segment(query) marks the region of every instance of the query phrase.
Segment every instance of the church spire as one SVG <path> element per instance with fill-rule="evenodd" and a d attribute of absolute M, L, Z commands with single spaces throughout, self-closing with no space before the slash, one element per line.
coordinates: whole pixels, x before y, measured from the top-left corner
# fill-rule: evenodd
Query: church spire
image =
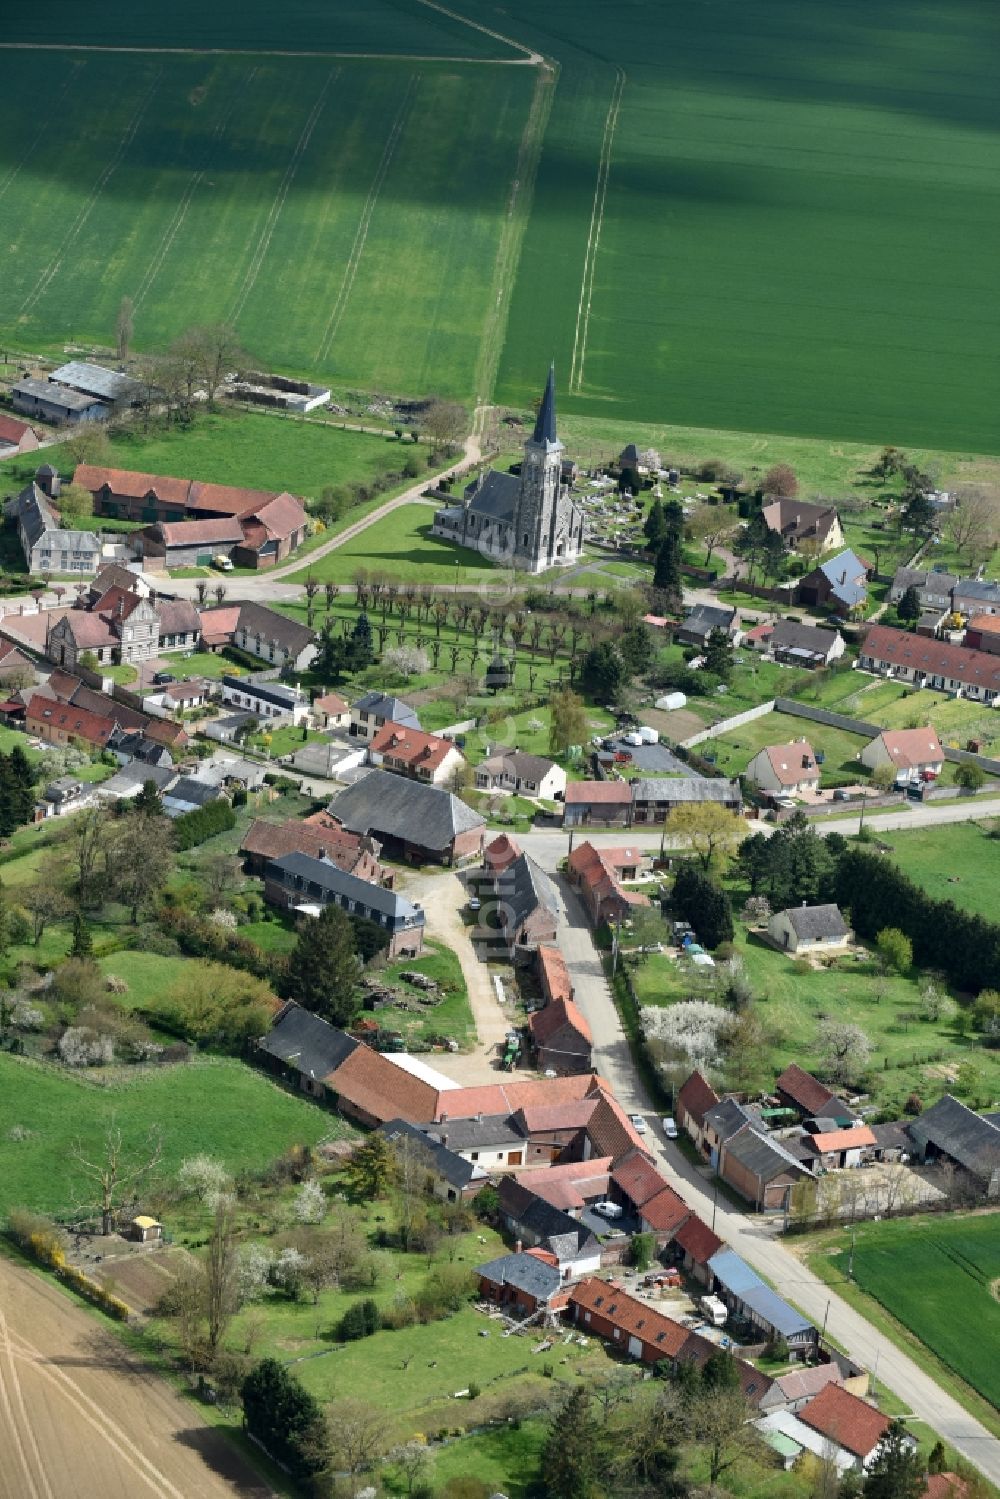
<path fill-rule="evenodd" d="M 546 386 L 536 420 L 533 435 L 533 442 L 553 444 L 557 443 L 555 400 L 554 363 L 550 365 Z"/>

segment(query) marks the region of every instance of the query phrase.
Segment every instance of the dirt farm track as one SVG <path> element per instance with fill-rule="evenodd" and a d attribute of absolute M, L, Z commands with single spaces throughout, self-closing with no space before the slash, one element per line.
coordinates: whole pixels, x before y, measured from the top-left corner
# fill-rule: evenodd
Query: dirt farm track
<path fill-rule="evenodd" d="M 274 1491 L 256 1476 L 220 1433 L 200 1421 L 195 1407 L 181 1398 L 166 1381 L 145 1369 L 101 1324 L 52 1285 L 23 1268 L 0 1257 L 0 1499 L 138 1499 L 149 1494 L 161 1499 L 267 1499 Z"/>

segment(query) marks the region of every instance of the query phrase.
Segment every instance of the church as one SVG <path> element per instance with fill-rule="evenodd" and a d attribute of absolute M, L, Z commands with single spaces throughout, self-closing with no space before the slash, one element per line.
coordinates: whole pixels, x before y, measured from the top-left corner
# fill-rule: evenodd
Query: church
<path fill-rule="evenodd" d="M 489 469 L 466 487 L 462 504 L 437 510 L 430 534 L 478 550 L 502 564 L 535 574 L 578 562 L 582 554 L 585 517 L 562 480 L 563 446 L 556 433 L 554 368 L 550 367 L 546 388 L 531 437 L 525 441 L 520 476 Z"/>

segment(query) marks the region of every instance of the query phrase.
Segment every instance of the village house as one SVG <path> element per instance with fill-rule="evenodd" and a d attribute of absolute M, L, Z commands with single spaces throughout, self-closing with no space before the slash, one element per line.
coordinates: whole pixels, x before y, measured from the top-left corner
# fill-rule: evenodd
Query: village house
<path fill-rule="evenodd" d="M 834 507 L 784 497 L 770 501 L 762 507 L 761 515 L 769 530 L 781 536 L 783 542 L 790 551 L 805 550 L 816 554 L 844 546 L 845 540 L 838 512 Z"/>
<path fill-rule="evenodd" d="M 553 881 L 530 857 L 522 853 L 492 877 L 491 887 L 480 886 L 481 911 L 475 937 L 485 942 L 502 945 L 511 960 L 522 960 L 534 953 L 540 944 L 553 942 L 557 934 L 563 902 Z"/>
<path fill-rule="evenodd" d="M 348 726 L 350 719 L 350 706 L 345 698 L 334 692 L 329 692 L 316 697 L 312 704 L 312 712 L 322 729 L 342 729 Z"/>
<path fill-rule="evenodd" d="M 718 1174 L 757 1210 L 787 1210 L 790 1204 L 792 1187 L 807 1175 L 805 1167 L 778 1141 L 747 1125 L 721 1144 L 719 1156 Z"/>
<path fill-rule="evenodd" d="M 200 649 L 210 653 L 219 653 L 228 645 L 233 643 L 240 616 L 240 605 L 224 605 L 207 609 L 199 609 L 200 628 Z"/>
<path fill-rule="evenodd" d="M 549 985 L 562 989 L 569 985 L 570 993 L 561 992 L 550 998 L 543 1008 L 532 1013 L 527 1022 L 539 1069 L 545 1072 L 552 1071 L 560 1075 L 591 1072 L 592 1037 L 589 1025 L 573 999 L 565 963 L 557 949 L 543 944 L 536 949 L 543 976 L 543 988 Z M 554 975 L 561 965 L 565 979 Z"/>
<path fill-rule="evenodd" d="M 0 411 L 0 459 L 24 454 L 37 450 L 40 445 L 39 435 L 32 426 Z"/>
<path fill-rule="evenodd" d="M 1000 583 L 992 580 L 969 579 L 956 582 L 952 592 L 952 606 L 955 613 L 967 616 L 982 614 L 1000 615 Z"/>
<path fill-rule="evenodd" d="M 860 669 L 911 683 L 915 686 L 958 694 L 991 705 L 1000 695 L 1000 658 L 991 653 L 973 650 L 881 625 L 874 625 L 868 630 L 860 647 L 858 665 Z"/>
<path fill-rule="evenodd" d="M 711 1259 L 724 1246 L 723 1242 L 707 1224 L 694 1213 L 690 1213 L 687 1219 L 676 1232 L 671 1241 L 672 1254 L 689 1274 L 708 1290 L 712 1282 Z"/>
<path fill-rule="evenodd" d="M 815 608 L 829 607 L 841 616 L 863 611 L 867 601 L 867 586 L 872 567 L 849 548 L 822 562 L 797 582 L 795 596 L 796 602 Z"/>
<path fill-rule="evenodd" d="M 448 1112 L 449 1107 L 457 1107 L 461 1115 L 462 1104 L 452 1105 L 446 1093 L 439 1097 L 440 1117 L 434 1121 L 431 1131 L 433 1138 L 466 1160 L 489 1172 L 522 1167 L 526 1164 L 527 1136 L 514 1115 L 510 1113 L 479 1113 L 472 1117 L 452 1117 Z"/>
<path fill-rule="evenodd" d="M 77 741 L 94 749 L 104 749 L 118 727 L 115 718 L 96 714 L 34 693 L 25 706 L 25 728 L 28 735 L 38 738 L 46 743 L 62 747 Z"/>
<path fill-rule="evenodd" d="M 379 1132 L 391 1146 L 403 1173 L 406 1165 L 405 1157 L 409 1156 L 410 1163 L 426 1174 L 433 1195 L 446 1202 L 470 1201 L 489 1180 L 484 1168 L 450 1150 L 423 1127 L 419 1127 L 401 1119 L 394 1119 L 381 1126 Z M 413 1181 L 413 1172 L 409 1171 L 409 1179 Z"/>
<path fill-rule="evenodd" d="M 700 1148 L 714 1168 L 718 1169 L 722 1148 L 731 1137 L 749 1125 L 766 1134 L 766 1125 L 758 1109 L 753 1105 L 740 1103 L 738 1099 L 726 1095 L 715 1105 L 705 1111 L 703 1118 Z"/>
<path fill-rule="evenodd" d="M 523 1170 L 511 1173 L 511 1179 L 570 1215 L 578 1217 L 583 1210 L 597 1202 L 607 1199 L 610 1188 L 610 1173 L 613 1162 L 611 1157 L 605 1156 L 579 1161 L 568 1161 L 557 1164 L 545 1164 L 541 1170 L 531 1164 Z"/>
<path fill-rule="evenodd" d="M 738 780 L 703 776 L 667 777 L 637 778 L 631 782 L 632 804 L 632 825 L 660 824 L 674 808 L 687 805 L 718 804 L 737 815 L 742 810 L 742 795 Z"/>
<path fill-rule="evenodd" d="M 986 613 L 971 615 L 968 620 L 962 644 L 968 648 L 1000 656 L 1000 616 Z"/>
<path fill-rule="evenodd" d="M 81 423 L 105 420 L 111 415 L 111 407 L 107 402 L 57 384 L 49 380 L 27 376 L 17 381 L 11 388 L 11 398 L 14 409 L 27 416 L 55 425 L 77 425 Z"/>
<path fill-rule="evenodd" d="M 330 817 L 350 832 L 378 839 L 384 851 L 418 863 L 433 861 L 451 865 L 464 863 L 481 855 L 485 818 L 445 789 L 413 781 L 380 769 L 372 770 L 337 794 L 329 808 Z"/>
<path fill-rule="evenodd" d="M 697 1148 L 702 1149 L 704 1141 L 704 1122 L 706 1113 L 720 1102 L 719 1096 L 700 1070 L 695 1069 L 689 1076 L 678 1092 L 675 1104 L 675 1117 L 678 1127 L 684 1129 Z"/>
<path fill-rule="evenodd" d="M 272 860 L 264 870 L 264 898 L 276 906 L 315 915 L 329 904 L 335 904 L 349 914 L 372 922 L 388 934 L 387 954 L 391 959 L 398 956 L 417 957 L 422 950 L 425 919 L 423 910 L 395 892 L 346 872 L 328 858 L 316 858 L 296 852 Z"/>
<path fill-rule="evenodd" d="M 807 1133 L 800 1142 L 814 1157 L 813 1161 L 803 1160 L 813 1170 L 831 1170 L 857 1167 L 868 1161 L 875 1159 L 879 1153 L 877 1138 L 869 1126 L 857 1125 L 848 1128 L 827 1132 Z"/>
<path fill-rule="evenodd" d="M 492 839 L 483 850 L 483 871 L 492 880 L 511 865 L 516 859 L 520 858 L 523 852 L 517 840 L 509 834 L 503 833 Z"/>
<path fill-rule="evenodd" d="M 900 566 L 895 571 L 889 591 L 889 603 L 896 607 L 911 586 L 916 590 L 922 611 L 934 611 L 941 613 L 951 610 L 953 591 L 960 581 L 956 575 L 943 570 L 929 570 Z"/>
<path fill-rule="evenodd" d="M 640 1231 L 652 1233 L 660 1247 L 668 1243 L 687 1219 L 691 1210 L 668 1184 L 644 1152 L 633 1150 L 615 1162 L 611 1174 L 611 1197 L 639 1221 Z"/>
<path fill-rule="evenodd" d="M 593 781 L 587 780 L 568 782 L 565 792 L 563 826 L 570 827 L 593 825 L 601 827 L 614 826 L 626 826 L 631 822 L 632 796 L 630 783 L 624 780 Z"/>
<path fill-rule="evenodd" d="M 702 604 L 698 604 L 689 609 L 682 622 L 675 632 L 675 640 L 681 644 L 693 645 L 702 648 L 706 646 L 710 635 L 718 629 L 730 640 L 738 633 L 738 616 L 735 607 Z"/>
<path fill-rule="evenodd" d="M 828 1350 L 820 1350 L 820 1362 L 791 1370 L 787 1374 L 776 1377 L 772 1388 L 761 1403 L 760 1410 L 765 1413 L 774 1410 L 786 1410 L 795 1413 L 816 1396 L 829 1384 L 839 1385 L 862 1397 L 867 1393 L 869 1382 L 867 1372 L 844 1355 Z"/>
<path fill-rule="evenodd" d="M 379 860 L 380 846 L 374 840 L 349 833 L 328 821 L 323 814 L 318 814 L 322 820 L 292 818 L 280 823 L 257 819 L 251 823 L 241 843 L 240 850 L 247 873 L 261 877 L 268 863 L 292 853 L 302 853 L 314 858 L 325 858 L 346 872 L 371 883 L 392 884 Z"/>
<path fill-rule="evenodd" d="M 316 636 L 314 631 L 259 603 L 241 602 L 232 642 L 238 649 L 278 667 L 294 671 L 303 671 L 309 666 L 317 653 Z"/>
<path fill-rule="evenodd" d="M 351 706 L 349 732 L 354 737 L 372 740 L 388 725 L 420 731 L 420 724 L 416 712 L 400 698 L 378 691 L 371 691 L 360 698 Z"/>
<path fill-rule="evenodd" d="M 55 506 L 59 493 L 59 476 L 47 465 L 43 465 L 37 472 L 34 480 L 25 487 L 6 510 L 15 523 L 28 572 L 36 575 L 65 574 L 93 575 L 99 567 L 102 553 L 101 539 L 95 532 L 62 527 L 61 518 Z"/>
<path fill-rule="evenodd" d="M 368 758 L 372 765 L 430 784 L 440 786 L 454 784 L 456 775 L 466 764 L 465 757 L 452 741 L 419 729 L 388 722 L 368 742 Z"/>
<path fill-rule="evenodd" d="M 601 1248 L 597 1238 L 591 1229 L 509 1177 L 504 1177 L 499 1186 L 499 1211 L 506 1230 L 519 1241 L 530 1247 L 543 1249 L 556 1258 L 560 1272 L 567 1279 L 594 1274 L 601 1266 Z"/>
<path fill-rule="evenodd" d="M 773 943 L 783 950 L 796 954 L 830 950 L 846 946 L 853 936 L 836 904 L 813 906 L 803 905 L 772 914 L 768 921 L 768 934 Z"/>
<path fill-rule="evenodd" d="M 786 744 L 762 747 L 748 763 L 744 776 L 760 790 L 782 796 L 792 796 L 818 792 L 820 783 L 820 771 L 815 752 L 810 743 L 804 737 Z"/>
<path fill-rule="evenodd" d="M 508 792 L 530 798 L 557 799 L 566 792 L 567 776 L 564 769 L 545 757 L 494 747 L 493 751 L 475 768 L 475 787 L 483 790 Z"/>
<path fill-rule="evenodd" d="M 644 858 L 642 850 L 628 847 L 598 848 L 588 840 L 575 847 L 567 860 L 567 874 L 570 882 L 577 891 L 593 926 L 619 922 L 631 916 L 635 909 L 649 905 L 649 898 L 640 892 L 625 889 L 622 881 L 636 879 Z"/>
<path fill-rule="evenodd" d="M 874 772 L 888 766 L 894 771 L 897 784 L 912 784 L 939 776 L 943 768 L 944 754 L 937 734 L 933 727 L 882 731 L 861 750 L 860 762 Z"/>
<path fill-rule="evenodd" d="M 298 689 L 257 673 L 241 677 L 222 676 L 222 703 L 252 714 L 262 721 L 278 720 L 296 725 L 305 724 L 309 715 L 309 704 L 305 694 Z"/>
<path fill-rule="evenodd" d="M 810 668 L 824 667 L 841 658 L 846 648 L 845 641 L 839 630 L 823 628 L 786 619 L 762 623 L 750 630 L 744 638 L 744 644 L 763 651 L 779 663 Z"/>
<path fill-rule="evenodd" d="M 876 1457 L 880 1443 L 890 1428 L 891 1420 L 868 1403 L 836 1383 L 828 1383 L 816 1397 L 801 1408 L 798 1414 L 799 1421 L 813 1430 L 842 1453 L 850 1454 L 852 1466 L 866 1472 Z M 908 1436 L 905 1442 L 911 1449 L 917 1444 Z"/>

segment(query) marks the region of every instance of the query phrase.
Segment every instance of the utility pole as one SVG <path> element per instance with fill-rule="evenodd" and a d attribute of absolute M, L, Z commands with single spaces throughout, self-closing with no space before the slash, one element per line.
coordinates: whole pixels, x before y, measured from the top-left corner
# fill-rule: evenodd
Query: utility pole
<path fill-rule="evenodd" d="M 848 1268 L 848 1279 L 853 1281 L 854 1277 L 854 1266 L 855 1238 L 856 1230 L 855 1225 L 852 1221 L 851 1230 L 851 1243 Z"/>
<path fill-rule="evenodd" d="M 831 1301 L 828 1299 L 825 1310 L 821 1335 L 821 1342 L 825 1340 L 829 1313 L 831 1305 Z"/>
<path fill-rule="evenodd" d="M 713 1234 L 715 1230 L 718 1195 L 718 1179 L 715 1177 L 713 1189 L 713 1201 L 712 1228 Z"/>

